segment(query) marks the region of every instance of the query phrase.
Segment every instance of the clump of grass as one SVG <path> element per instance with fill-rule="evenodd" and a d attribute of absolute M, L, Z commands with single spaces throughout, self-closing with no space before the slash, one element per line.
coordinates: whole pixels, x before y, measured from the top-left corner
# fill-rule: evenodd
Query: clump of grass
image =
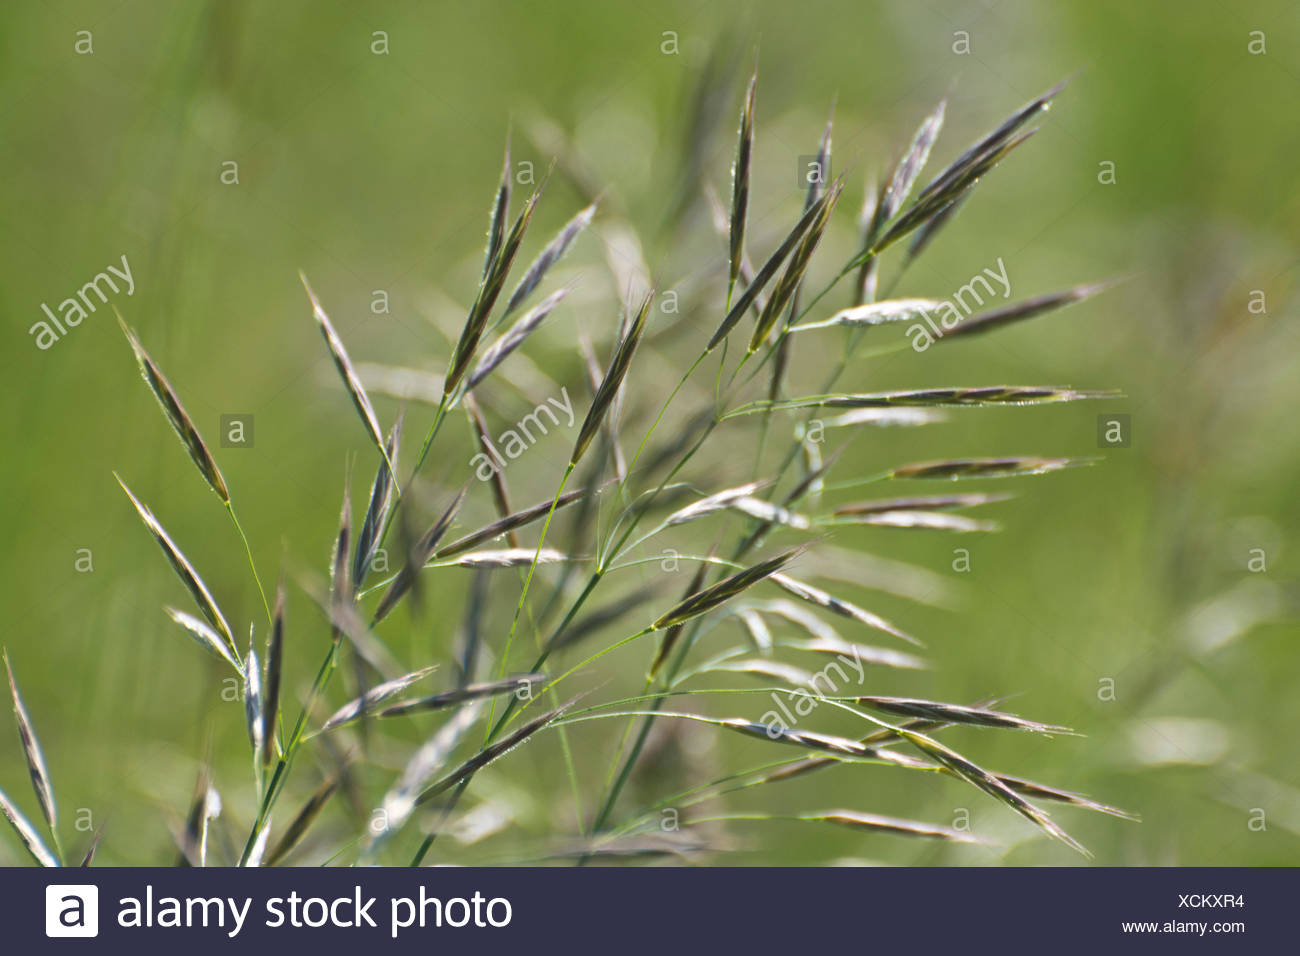
<path fill-rule="evenodd" d="M 743 826 L 763 822 L 829 825 L 875 834 L 983 844 L 971 833 L 858 808 L 781 813 L 736 809 L 732 798 L 826 767 L 872 765 L 946 776 L 971 786 L 1072 849 L 1087 852 L 1037 801 L 1124 817 L 1125 812 L 1060 788 L 990 771 L 938 737 L 953 727 L 1055 735 L 1071 730 L 1000 710 L 996 700 L 962 704 L 877 693 L 822 694 L 807 727 L 715 707 L 764 706 L 746 694 L 809 695 L 818 677 L 803 663 L 838 658 L 872 666 L 872 683 L 943 662 L 854 640 L 860 631 L 917 648 L 922 641 L 885 617 L 810 580 L 801 566 L 836 528 L 852 524 L 941 533 L 992 532 L 998 525 L 955 512 L 1005 502 L 1004 493 L 910 494 L 914 481 L 996 479 L 1054 473 L 1089 461 L 1052 455 L 1010 454 L 897 464 L 831 485 L 841 458 L 811 450 L 798 417 L 826 409 L 848 410 L 828 426 L 938 425 L 946 410 L 1037 406 L 1103 398 L 1114 393 L 1056 385 L 941 385 L 860 394 L 838 386 L 865 336 L 879 336 L 940 306 L 939 298 L 877 298 L 884 254 L 909 235 L 900 273 L 971 198 L 975 186 L 1026 141 L 1059 87 L 1025 105 L 917 190 L 943 127 L 945 104 L 933 110 L 863 204 L 856 234 L 847 244 L 835 226 L 845 181 L 812 183 L 757 270 L 749 260 L 759 77 L 752 74 L 740 108 L 728 208 L 714 202 L 714 261 L 692 294 L 691 321 L 660 328 L 653 295 L 620 288 L 608 311 L 609 360 L 586 346 L 592 394 L 564 468 L 545 479 L 555 492 L 518 510 L 500 472 L 482 490 L 471 481 L 427 510 L 430 450 L 455 440 L 440 429 L 451 409 L 463 404 L 476 447 L 488 447 L 495 386 L 508 384 L 542 322 L 570 306 L 570 285 L 549 293 L 484 345 L 546 282 L 555 264 L 593 233 L 636 237 L 615 202 L 587 202 L 535 255 L 499 309 L 543 194 L 540 185 L 513 214 L 511 146 L 490 205 L 483 267 L 471 305 L 448 356 L 445 375 L 419 390 L 434 408 L 418 453 L 403 455 L 405 410 L 386 429 L 342 338 L 304 277 L 312 317 L 365 432 L 369 494 L 355 526 L 349 469 L 325 567 L 330 591 L 304 583 L 325 621 L 288 632 L 284 579 L 269 604 L 219 464 L 167 378 L 125 321 L 121 326 L 150 391 L 204 479 L 235 521 L 268 619 L 263 646 L 251 621 L 244 652 L 213 592 L 148 507 L 121 485 L 198 610 L 165 609 L 174 623 L 239 675 L 253 766 L 254 813 L 242 825 L 239 865 L 273 865 L 298 858 L 424 863 L 483 772 L 496 773 L 516 748 L 556 739 L 574 800 L 574 860 L 615 859 L 648 833 L 656 808 L 723 804 L 685 822 Z M 806 753 L 715 779 L 692 779 L 687 791 L 626 809 L 626 784 L 642 770 L 651 730 L 665 719 Z M 53 786 L 11 668 L 9 681 L 21 743 L 52 849 L 10 798 L 0 793 L 0 809 L 30 856 L 45 866 L 61 862 Z M 693 571 L 685 590 L 643 586 L 594 607 L 592 597 L 673 537 Z M 1089 298 L 1104 287 L 1090 283 L 971 316 L 942 338 L 996 332 Z M 205 864 L 220 801 L 205 768 L 181 839 L 183 860 Z M 796 356 L 832 327 L 847 327 L 847 346 L 819 388 L 786 397 L 791 379 L 825 353 Z M 654 382 L 644 343 L 656 336 L 695 343 L 677 384 Z M 473 570 L 463 621 L 421 597 L 430 579 L 463 573 Z M 446 662 L 427 650 L 429 624 L 439 638 L 463 632 L 448 686 L 422 695 L 413 690 Z M 602 684 L 617 651 L 620 673 L 645 678 L 640 695 L 619 698 Z M 584 735 L 580 749 L 569 728 L 603 722 L 621 727 L 608 754 Z M 703 203 L 713 196 L 697 145 L 685 165 Z M 588 196 L 598 190 L 567 146 L 559 164 Z M 558 684 L 584 683 L 597 700 L 581 710 L 558 696 Z M 303 657 L 313 646 L 321 659 L 305 692 L 293 693 Z M 486 496 L 497 517 L 485 524 L 462 519 L 462 508 Z M 659 848 L 676 856 L 722 852 L 703 839 Z M 346 828 L 331 816 L 340 792 L 362 809 Z M 831 733 L 812 725 L 833 715 L 862 726 L 860 734 Z M 888 482 L 892 491 L 871 500 L 844 499 L 842 491 Z M 571 525 L 564 550 L 545 546 L 555 520 Z M 728 355 L 734 332 L 751 312 L 754 319 L 736 358 Z M 289 790 L 299 809 L 277 827 L 272 816 Z M 687 388 L 705 361 L 716 367 L 711 388 Z M 819 169 L 829 164 L 833 121 L 817 143 Z M 316 755 L 328 770 L 304 781 L 302 755 Z M 752 453 L 752 475 L 738 477 L 737 447 Z M 687 424 L 674 435 L 661 435 L 660 424 L 679 413 Z M 827 249 L 843 256 L 818 287 Z M 847 284 L 848 302 L 834 309 L 824 301 Z M 740 624 L 744 641 L 727 644 L 727 622 Z M 454 486 L 467 478 L 444 464 L 438 471 Z M 378 557 L 397 554 L 396 571 L 384 572 Z M 584 776 L 594 758 L 606 763 L 604 775 Z M 580 463 L 582 489 L 565 490 Z M 776 682 L 760 691 L 732 680 Z M 638 441 L 632 457 L 623 455 L 623 437 Z M 648 643 L 643 666 L 626 663 Z M 508 628 L 497 609 L 515 606 Z M 796 542 L 769 548 L 776 535 Z"/>

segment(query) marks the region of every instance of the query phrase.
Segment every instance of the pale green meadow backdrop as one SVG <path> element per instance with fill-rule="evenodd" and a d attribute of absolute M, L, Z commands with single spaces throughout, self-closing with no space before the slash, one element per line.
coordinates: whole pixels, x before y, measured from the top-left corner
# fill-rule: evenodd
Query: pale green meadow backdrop
<path fill-rule="evenodd" d="M 707 180 L 725 198 L 745 75 L 759 59 L 751 230 L 756 261 L 800 208 L 799 157 L 812 155 L 834 102 L 833 172 L 847 187 L 814 273 L 821 282 L 851 251 L 866 178 L 885 172 L 924 115 L 947 96 L 949 118 L 932 158 L 935 170 L 1029 99 L 1069 79 L 1035 137 L 989 176 L 894 292 L 947 298 L 983 269 L 1004 270 L 1015 300 L 1088 281 L 1125 280 L 1087 303 L 986 337 L 854 364 L 841 384 L 851 392 L 945 385 L 1045 384 L 1121 390 L 1125 397 L 1040 408 L 956 409 L 941 426 L 853 432 L 839 479 L 908 461 L 984 455 L 1098 456 L 1095 466 L 987 485 L 1017 496 L 982 513 L 1004 526 L 998 535 L 844 528 L 832 544 L 920 567 L 924 603 L 864 589 L 856 597 L 926 641 L 929 672 L 869 671 L 867 692 L 966 702 L 1008 696 L 1007 709 L 1081 732 L 1057 739 L 960 727 L 944 738 L 991 768 L 1079 791 L 1142 816 L 1136 823 L 1062 806 L 1053 814 L 1105 864 L 1294 864 L 1300 861 L 1300 640 L 1297 232 L 1300 228 L 1300 27 L 1294 3 L 969 2 L 547 3 L 48 1 L 0 7 L 0 213 L 3 217 L 0 631 L 49 762 L 66 846 L 79 849 L 105 823 L 99 864 L 169 862 L 206 754 L 237 845 L 254 804 L 241 705 L 222 701 L 218 671 L 160 610 L 188 600 L 112 476 L 116 470 L 191 555 L 236 625 L 266 621 L 237 537 L 143 386 L 111 306 L 136 328 L 214 447 L 267 580 L 283 565 L 290 583 L 286 707 L 295 714 L 329 634 L 300 580 L 323 582 L 347 469 L 363 501 L 375 458 L 314 325 L 298 272 L 306 274 L 355 358 L 442 374 L 479 276 L 488 211 L 506 140 L 543 175 L 558 142 L 573 149 L 637 233 L 656 283 L 704 298 L 697 329 L 656 337 L 657 311 L 627 389 L 636 435 L 720 318 L 711 304 L 725 280 L 726 240 L 710 241 L 706 206 L 692 200 L 689 243 L 665 228 L 681 177 L 694 83 L 716 49 L 722 111 L 696 144 Z M 728 799 L 730 812 L 841 807 L 969 826 L 998 847 L 952 847 L 836 828 L 769 822 L 709 831 L 732 850 L 706 857 L 716 863 L 1076 864 L 1081 859 L 959 781 L 877 768 L 838 768 Z M 581 417 L 590 399 L 577 340 L 587 334 L 604 360 L 619 322 L 596 232 L 581 236 L 557 274 L 574 292 L 524 353 L 542 378 L 530 402 L 504 386 L 485 404 L 494 434 L 563 385 Z M 440 841 L 429 860 L 496 863 L 542 856 L 575 825 L 572 793 L 553 737 L 532 742 L 495 766 L 476 794 L 511 820 L 481 840 Z M 677 727 L 629 786 L 623 811 L 771 755 L 763 742 Z M 404 662 L 449 664 L 471 574 L 454 568 L 429 576 L 422 615 L 402 609 L 387 632 Z M 44 350 L 30 328 L 123 256 L 132 280 Z M 574 435 L 544 436 L 506 470 L 516 505 L 552 495 Z M 426 466 L 430 510 L 469 479 L 472 437 L 457 419 Z M 754 430 L 719 431 L 701 453 L 712 491 L 749 479 Z M 595 803 L 620 724 L 595 722 L 572 733 L 584 802 Z M 542 198 L 526 257 L 585 203 L 559 172 Z M 37 818 L 18 735 L 0 713 L 0 787 Z M 338 800 L 294 862 L 320 863 L 346 842 L 352 808 Z M 649 650 L 609 657 L 595 692 L 610 698 L 639 691 Z M 792 377 L 809 392 L 843 340 L 835 329 L 798 346 Z M 497 573 L 486 643 L 497 653 L 519 592 L 515 572 Z M 218 447 L 225 415 L 252 415 L 252 447 Z M 1126 447 L 1099 447 L 1098 416 L 1128 416 Z M 284 815 L 330 770 L 304 758 Z M 465 530 L 493 517 L 487 487 L 474 481 Z M 408 441 L 428 428 L 432 407 L 407 403 Z M 374 806 L 388 776 L 364 776 L 357 806 Z M 689 572 L 678 572 L 650 608 L 676 601 Z M 0 864 L 27 859 L 5 828 Z M 434 727 L 425 719 L 398 732 L 412 746 Z M 395 774 L 403 755 L 382 747 L 376 759 Z M 824 714 L 821 728 L 848 733 L 842 715 Z M 385 428 L 399 402 L 375 396 Z M 707 399 L 709 371 L 686 397 Z M 665 574 L 651 563 L 629 587 Z"/>

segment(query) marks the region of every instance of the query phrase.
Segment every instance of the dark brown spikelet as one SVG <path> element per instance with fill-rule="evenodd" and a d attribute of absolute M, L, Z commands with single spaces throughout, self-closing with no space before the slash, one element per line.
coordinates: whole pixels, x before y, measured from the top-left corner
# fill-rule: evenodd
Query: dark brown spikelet
<path fill-rule="evenodd" d="M 230 497 L 226 483 L 213 457 L 171 385 L 156 364 L 144 349 L 135 333 L 125 322 L 121 315 L 117 313 L 119 324 L 133 351 L 142 375 L 170 423 L 209 486 L 226 505 L 230 504 Z"/>
<path fill-rule="evenodd" d="M 624 379 L 643 333 L 654 294 L 653 289 L 644 299 L 635 317 L 631 322 L 616 348 L 608 368 L 593 398 L 592 404 L 580 429 L 570 460 L 570 466 L 576 465 L 586 452 L 597 434 L 606 415 L 613 404 Z"/>
<path fill-rule="evenodd" d="M 652 626 L 656 630 L 671 627 L 707 612 L 737 596 L 781 569 L 792 559 L 803 551 L 803 547 L 795 547 L 738 572 L 680 602 L 672 609 L 657 619 Z"/>
<path fill-rule="evenodd" d="M 857 698 L 858 703 L 883 712 L 942 723 L 1021 730 L 1045 734 L 1073 734 L 1070 728 L 1027 720 L 1011 714 L 995 710 L 910 698 L 866 696 Z"/>
<path fill-rule="evenodd" d="M 649 677 L 653 680 L 666 662 L 679 640 L 685 628 L 685 621 L 670 627 L 663 636 L 649 672 Z M 688 584 L 683 599 L 684 601 L 700 590 L 710 566 L 709 562 L 700 562 L 695 573 Z"/>
<path fill-rule="evenodd" d="M 416 800 L 417 805 L 427 803 L 496 760 L 550 724 L 572 706 L 573 700 L 526 723 L 504 738 L 482 749 L 467 761 L 423 791 Z"/>
<path fill-rule="evenodd" d="M 444 692 L 391 705 L 377 712 L 378 717 L 390 717 L 443 709 L 476 699 L 520 691 L 545 679 L 545 675 L 540 673 L 530 673 L 510 676 L 499 680 L 475 684 L 469 684 Z"/>
<path fill-rule="evenodd" d="M 467 487 L 461 490 L 438 520 L 412 547 L 408 562 L 398 573 L 383 596 L 375 613 L 373 624 L 382 620 L 412 587 L 418 574 L 433 553 L 452 522 L 467 492 Z"/>
<path fill-rule="evenodd" d="M 990 331 L 1015 322 L 1023 321 L 1086 299 L 1110 287 L 1110 283 L 1098 283 L 1077 286 L 1064 291 L 1040 296 L 967 318 L 940 336 L 940 340 Z"/>
<path fill-rule="evenodd" d="M 906 511 L 940 511 L 973 507 L 1008 500 L 1013 496 L 1006 494 L 994 494 L 975 493 L 929 496 L 921 496 L 860 502 L 836 507 L 832 512 L 833 516 L 844 517 Z"/>
<path fill-rule="evenodd" d="M 282 576 L 277 586 L 271 629 L 268 638 L 265 695 L 265 703 L 262 711 L 264 748 L 263 753 L 263 763 L 268 766 L 276 752 L 277 724 L 283 664 L 283 642 L 285 618 L 285 588 Z"/>
<path fill-rule="evenodd" d="M 6 651 L 3 655 L 18 730 L 31 781 L 44 818 L 51 833 L 55 832 L 57 816 L 52 784 L 44 758 L 29 715 L 18 690 L 12 668 Z"/>
<path fill-rule="evenodd" d="M 976 458 L 917 463 L 900 466 L 890 473 L 891 477 L 914 479 L 940 479 L 955 480 L 969 478 L 991 478 L 1041 474 L 1091 464 L 1093 460 L 1085 459 L 1023 457 Z"/>
<path fill-rule="evenodd" d="M 998 779 L 1011 789 L 1024 796 L 1064 803 L 1127 820 L 1136 821 L 1140 820 L 1139 815 L 1119 808 L 1094 801 L 1078 793 L 999 773 Z"/>
<path fill-rule="evenodd" d="M 740 273 L 742 259 L 744 254 L 744 239 L 750 191 L 750 172 L 754 132 L 754 113 L 757 77 L 756 66 L 749 82 L 741 115 L 736 154 L 732 172 L 733 185 L 730 220 L 729 243 L 729 290 L 733 287 Z"/>
<path fill-rule="evenodd" d="M 339 789 L 339 778 L 333 777 L 324 782 L 311 796 L 295 816 L 281 838 L 267 856 L 264 862 L 268 866 L 274 866 L 283 860 L 300 842 L 332 796 Z"/>
<path fill-rule="evenodd" d="M 884 407 L 905 406 L 946 407 L 1000 405 L 1027 405 L 1120 397 L 1119 392 L 1107 390 L 1096 391 L 1080 390 L 1065 386 L 982 386 L 978 387 L 951 387 L 838 396 L 829 397 L 821 404 L 826 407 Z"/>

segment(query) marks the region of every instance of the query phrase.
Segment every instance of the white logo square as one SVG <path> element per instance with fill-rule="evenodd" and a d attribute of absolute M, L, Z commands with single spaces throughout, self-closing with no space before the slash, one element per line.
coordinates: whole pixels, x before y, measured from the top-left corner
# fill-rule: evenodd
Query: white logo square
<path fill-rule="evenodd" d="M 98 933 L 98 887 L 94 885 L 49 885 L 46 889 L 46 937 L 96 937 Z"/>

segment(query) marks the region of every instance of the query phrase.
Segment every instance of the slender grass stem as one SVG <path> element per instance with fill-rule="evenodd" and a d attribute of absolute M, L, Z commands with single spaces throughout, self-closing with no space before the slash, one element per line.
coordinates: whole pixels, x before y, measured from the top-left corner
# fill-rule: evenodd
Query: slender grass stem
<path fill-rule="evenodd" d="M 273 616 L 268 599 L 255 563 L 250 544 L 233 507 L 233 503 L 229 499 L 226 503 L 227 510 L 243 544 L 250 568 L 262 602 L 269 623 L 273 620 Z"/>

